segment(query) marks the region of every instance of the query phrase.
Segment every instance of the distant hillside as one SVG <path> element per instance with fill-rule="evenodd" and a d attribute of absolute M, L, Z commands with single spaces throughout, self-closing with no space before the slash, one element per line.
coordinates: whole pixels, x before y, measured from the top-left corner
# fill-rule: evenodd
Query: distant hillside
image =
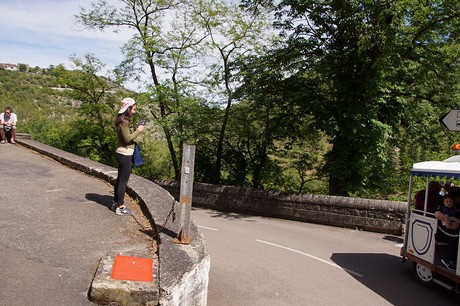
<path fill-rule="evenodd" d="M 18 131 L 31 134 L 40 139 L 40 133 L 42 129 L 36 129 L 37 123 L 45 121 L 64 122 L 76 116 L 76 110 L 82 102 L 78 100 L 68 91 L 71 91 L 62 81 L 61 71 L 54 71 L 53 69 L 33 70 L 32 69 L 28 72 L 14 71 L 0 68 L 0 109 L 3 111 L 6 106 L 11 106 L 18 117 Z M 126 89 L 116 89 L 118 90 L 127 91 Z M 72 74 L 72 71 L 65 72 Z"/>
<path fill-rule="evenodd" d="M 60 86 L 58 76 L 51 74 L 36 74 L 0 69 L 0 98 L 2 111 L 7 106 L 11 106 L 19 118 L 18 127 L 18 131 L 34 134 L 30 124 L 34 121 L 46 119 L 60 113 L 62 117 L 71 116 L 74 114 L 73 105 L 75 105 L 71 98 L 67 97 L 63 92 L 52 89 Z"/>

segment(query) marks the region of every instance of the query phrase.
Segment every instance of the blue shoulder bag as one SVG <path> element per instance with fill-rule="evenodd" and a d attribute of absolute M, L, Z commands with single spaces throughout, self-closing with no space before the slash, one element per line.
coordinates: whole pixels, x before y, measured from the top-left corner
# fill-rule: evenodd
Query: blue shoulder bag
<path fill-rule="evenodd" d="M 134 147 L 133 160 L 132 159 L 134 167 L 138 167 L 144 164 L 144 162 L 142 158 L 139 145 L 136 143 L 134 143 Z"/>

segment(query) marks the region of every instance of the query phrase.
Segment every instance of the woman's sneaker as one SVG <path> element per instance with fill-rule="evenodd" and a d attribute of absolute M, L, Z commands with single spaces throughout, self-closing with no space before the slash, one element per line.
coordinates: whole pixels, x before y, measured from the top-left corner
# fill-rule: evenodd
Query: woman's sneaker
<path fill-rule="evenodd" d="M 128 209 L 125 205 L 124 207 L 117 207 L 115 211 L 116 214 L 119 215 L 131 215 L 133 214 L 132 210 Z"/>

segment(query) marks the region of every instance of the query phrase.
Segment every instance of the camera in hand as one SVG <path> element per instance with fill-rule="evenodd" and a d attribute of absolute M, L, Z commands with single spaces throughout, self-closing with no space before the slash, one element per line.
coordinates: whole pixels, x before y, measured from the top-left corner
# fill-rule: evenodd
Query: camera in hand
<path fill-rule="evenodd" d="M 141 125 L 145 126 L 148 122 L 148 120 L 146 119 L 140 119 L 138 122 L 138 126 Z"/>

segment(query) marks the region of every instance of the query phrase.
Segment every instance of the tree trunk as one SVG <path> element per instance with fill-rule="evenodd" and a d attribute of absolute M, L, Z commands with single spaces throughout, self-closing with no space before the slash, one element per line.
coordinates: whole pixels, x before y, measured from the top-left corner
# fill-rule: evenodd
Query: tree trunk
<path fill-rule="evenodd" d="M 168 130 L 166 126 L 162 125 L 162 128 L 164 132 L 168 147 L 168 148 L 173 166 L 174 170 L 174 176 L 175 180 L 179 180 L 180 176 L 180 168 L 177 159 L 172 140 L 172 136 L 170 131 Z M 150 55 L 148 62 L 151 72 L 152 78 L 157 89 L 159 90 L 160 84 L 156 75 L 155 66 L 152 60 Z M 158 95 L 160 110 L 160 114 L 162 119 L 166 119 L 167 114 L 166 113 L 166 107 L 165 102 L 161 94 Z"/>
<path fill-rule="evenodd" d="M 220 132 L 216 153 L 216 159 L 214 171 L 213 175 L 211 179 L 211 182 L 215 184 L 219 184 L 220 182 L 221 176 L 220 176 L 222 160 L 223 149 L 223 145 L 225 134 L 225 132 L 228 121 L 230 111 L 231 103 L 231 98 L 229 97 L 227 102 L 227 106 L 225 110 L 223 121 Z"/>

